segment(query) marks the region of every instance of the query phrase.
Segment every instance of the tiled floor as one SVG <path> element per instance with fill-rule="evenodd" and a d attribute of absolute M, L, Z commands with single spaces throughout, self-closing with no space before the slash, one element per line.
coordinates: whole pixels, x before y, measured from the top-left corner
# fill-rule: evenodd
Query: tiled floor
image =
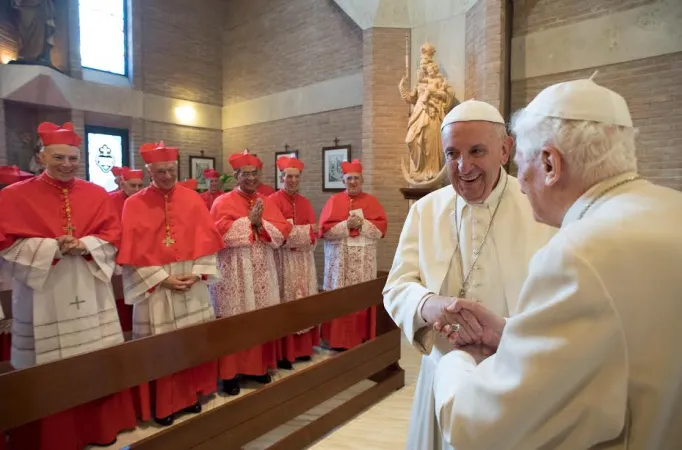
<path fill-rule="evenodd" d="M 394 449 L 404 448 L 415 381 L 419 368 L 420 355 L 403 340 L 401 365 L 406 371 L 406 386 L 343 426 L 339 428 L 311 447 L 315 450 Z M 245 446 L 244 450 L 260 450 L 266 448 L 283 437 L 298 429 L 347 400 L 373 385 L 371 381 L 363 381 L 261 437 Z M 116 444 L 108 448 L 117 449 L 159 432 L 161 428 L 153 424 L 148 423 L 130 432 L 120 434 Z M 219 394 L 211 397 L 204 405 L 204 412 L 237 398 Z M 311 363 L 296 363 L 295 368 L 302 368 L 333 356 L 333 352 L 320 349 Z M 273 375 L 273 380 L 292 375 L 293 371 L 280 371 Z M 242 386 L 242 393 L 250 392 L 257 388 L 257 384 Z M 176 419 L 177 424 L 192 416 L 186 415 Z"/>

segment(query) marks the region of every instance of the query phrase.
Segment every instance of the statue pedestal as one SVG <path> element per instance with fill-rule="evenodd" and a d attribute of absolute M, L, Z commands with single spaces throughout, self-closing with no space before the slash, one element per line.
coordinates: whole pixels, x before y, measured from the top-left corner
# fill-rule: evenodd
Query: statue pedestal
<path fill-rule="evenodd" d="M 436 188 L 400 188 L 400 191 L 405 199 L 413 202 L 418 200 L 432 192 L 440 188 L 438 187 Z"/>

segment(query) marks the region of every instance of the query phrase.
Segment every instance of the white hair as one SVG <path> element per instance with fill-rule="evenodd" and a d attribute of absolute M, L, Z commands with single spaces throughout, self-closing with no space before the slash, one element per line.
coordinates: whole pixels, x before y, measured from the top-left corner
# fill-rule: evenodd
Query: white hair
<path fill-rule="evenodd" d="M 146 163 L 145 166 L 146 169 L 151 170 L 151 166 L 155 163 Z M 178 166 L 178 162 L 176 161 L 169 161 L 171 162 L 176 166 Z"/>
<path fill-rule="evenodd" d="M 637 170 L 637 165 L 635 139 L 637 135 L 637 129 L 588 121 L 559 119 L 534 114 L 523 109 L 514 114 L 511 127 L 516 139 L 516 151 L 526 161 L 539 153 L 546 144 L 556 148 L 563 156 L 570 171 L 575 174 L 585 186 L 591 186 L 606 179 L 623 173 Z"/>

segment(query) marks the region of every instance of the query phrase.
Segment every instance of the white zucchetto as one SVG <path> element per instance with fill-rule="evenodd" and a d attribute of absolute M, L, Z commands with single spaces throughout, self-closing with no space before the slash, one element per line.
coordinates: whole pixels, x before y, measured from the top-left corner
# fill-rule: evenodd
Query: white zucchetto
<path fill-rule="evenodd" d="M 484 102 L 471 99 L 461 103 L 455 107 L 445 116 L 441 125 L 441 131 L 448 125 L 456 122 L 477 121 L 485 121 L 494 123 L 505 124 L 503 117 L 495 107 Z"/>
<path fill-rule="evenodd" d="M 524 110 L 536 115 L 564 119 L 590 121 L 611 125 L 617 125 L 627 127 L 633 127 L 631 116 L 625 99 L 615 92 L 596 84 L 592 79 L 596 75 L 596 71 L 592 78 L 559 83 L 548 87 L 538 94 Z"/>

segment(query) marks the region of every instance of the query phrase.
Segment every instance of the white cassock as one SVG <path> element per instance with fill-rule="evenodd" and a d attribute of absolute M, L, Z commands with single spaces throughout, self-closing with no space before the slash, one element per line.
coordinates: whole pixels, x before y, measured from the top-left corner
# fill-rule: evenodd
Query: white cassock
<path fill-rule="evenodd" d="M 192 260 L 176 262 L 159 266 L 136 267 L 123 265 L 123 274 L 124 296 L 126 304 L 133 305 L 133 339 L 162 333 L 209 321 L 216 317 L 209 298 L 208 286 L 220 280 L 217 269 L 216 254 L 211 254 Z M 201 277 L 188 291 L 169 290 L 159 285 L 172 274 L 178 276 L 192 274 Z"/>
<path fill-rule="evenodd" d="M 442 441 L 436 417 L 433 387 L 435 372 L 441 357 L 452 350 L 452 346 L 423 322 L 418 309 L 422 299 L 430 293 L 458 297 L 464 275 L 470 272 L 466 298 L 477 300 L 499 315 L 507 316 L 515 314 L 520 290 L 527 275 L 528 262 L 536 251 L 544 245 L 554 233 L 553 229 L 535 222 L 531 208 L 516 179 L 501 169 L 499 182 L 486 201 L 480 204 L 468 204 L 448 185 L 419 200 L 411 208 L 403 228 L 391 271 L 384 289 L 384 306 L 412 345 L 424 354 L 417 383 L 408 436 L 408 449 L 450 449 L 449 445 Z M 493 214 L 500 199 L 499 207 L 486 241 L 476 262 L 474 252 L 480 247 Z M 458 238 L 461 246 L 461 258 L 457 246 Z"/>
<path fill-rule="evenodd" d="M 109 243 L 94 236 L 86 236 L 79 240 L 86 247 L 91 257 L 61 255 L 56 238 L 31 238 L 19 239 L 14 245 L 0 252 L 0 256 L 4 259 L 2 269 L 13 278 L 12 299 L 12 351 L 11 362 L 14 368 L 21 369 L 112 346 L 123 342 L 123 337 L 115 304 L 111 280 L 115 265 L 116 248 Z"/>
<path fill-rule="evenodd" d="M 682 193 L 640 180 L 621 185 L 598 199 L 599 194 L 636 174 L 625 174 L 595 185 L 568 210 L 559 232 L 531 261 L 528 279 L 522 288 L 518 313 L 508 320 L 497 353 L 477 366 L 469 355 L 458 350 L 443 357 L 438 364 L 434 389 L 437 411 L 444 436 L 456 449 L 542 449 L 571 450 L 581 449 L 682 450 L 682 329 L 680 322 L 682 311 Z M 581 219 L 586 207 L 596 199 Z"/>

